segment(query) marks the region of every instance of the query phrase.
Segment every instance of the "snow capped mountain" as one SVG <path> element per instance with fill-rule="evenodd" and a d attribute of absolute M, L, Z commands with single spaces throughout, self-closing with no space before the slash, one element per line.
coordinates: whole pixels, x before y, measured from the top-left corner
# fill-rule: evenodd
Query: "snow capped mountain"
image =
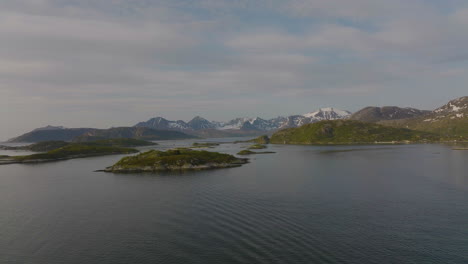
<path fill-rule="evenodd" d="M 228 130 L 235 129 L 233 130 L 241 129 L 243 128 L 245 123 L 249 123 L 251 119 L 249 118 L 237 118 L 225 123 L 223 122 L 219 122 L 217 127 L 215 128 L 223 130 Z"/>
<path fill-rule="evenodd" d="M 145 122 L 141 122 L 135 125 L 135 127 L 145 127 L 162 130 L 185 130 L 189 129 L 189 127 L 187 123 L 181 120 L 175 121 L 170 121 L 164 118 L 160 117 L 156 117 L 149 120 Z"/>
<path fill-rule="evenodd" d="M 438 108 L 426 116 L 425 122 L 435 122 L 443 120 L 448 120 L 446 119 L 455 120 L 460 119 L 468 117 L 468 95 L 448 102 L 447 104 L 443 106 Z"/>
<path fill-rule="evenodd" d="M 199 116 L 197 116 L 187 123 L 188 127 L 194 130 L 210 129 L 214 129 L 216 126 L 216 125 L 209 121 Z"/>
<path fill-rule="evenodd" d="M 448 102 L 447 104 L 433 111 L 435 112 L 433 113 L 446 114 L 456 113 L 468 111 L 468 96 L 466 96 Z"/>
<path fill-rule="evenodd" d="M 153 118 L 145 122 L 141 122 L 134 126 L 139 127 L 147 127 L 155 129 L 191 131 L 206 130 L 206 129 L 229 130 L 258 131 L 272 131 L 285 128 L 301 126 L 305 124 L 316 122 L 323 120 L 328 120 L 343 119 L 350 115 L 350 112 L 332 108 L 321 108 L 319 110 L 302 115 L 294 115 L 286 117 L 279 116 L 279 117 L 266 120 L 259 117 L 253 118 L 248 118 L 244 117 L 240 118 L 236 118 L 227 122 L 209 121 L 203 117 L 197 116 L 190 121 L 186 123 L 183 121 L 170 121 L 160 117 Z"/>
<path fill-rule="evenodd" d="M 331 108 L 320 108 L 319 110 L 305 114 L 302 116 L 309 118 L 319 121 L 322 120 L 329 120 L 342 119 L 347 117 L 352 114 L 350 113 L 352 112 Z"/>

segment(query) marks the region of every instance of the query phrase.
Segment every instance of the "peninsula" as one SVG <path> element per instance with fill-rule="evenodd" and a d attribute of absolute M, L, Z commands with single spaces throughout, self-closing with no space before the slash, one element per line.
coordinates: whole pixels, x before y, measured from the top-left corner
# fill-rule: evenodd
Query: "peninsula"
<path fill-rule="evenodd" d="M 440 140 L 440 136 L 429 132 L 424 132 L 412 130 L 404 128 L 399 128 L 389 127 L 373 123 L 368 123 L 351 120 L 336 120 L 332 121 L 322 121 L 311 124 L 307 124 L 297 128 L 291 128 L 282 130 L 277 132 L 272 135 L 270 142 L 274 144 L 386 144 L 409 143 L 415 143 L 434 142 Z"/>

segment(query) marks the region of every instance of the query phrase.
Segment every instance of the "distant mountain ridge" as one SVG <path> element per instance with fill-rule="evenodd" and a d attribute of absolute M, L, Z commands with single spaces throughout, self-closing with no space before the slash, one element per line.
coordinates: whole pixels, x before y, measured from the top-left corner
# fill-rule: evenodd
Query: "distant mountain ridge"
<path fill-rule="evenodd" d="M 148 121 L 136 123 L 135 127 L 146 127 L 156 129 L 178 130 L 189 133 L 207 129 L 232 132 L 237 131 L 254 131 L 263 132 L 274 131 L 280 129 L 292 127 L 297 127 L 305 124 L 312 123 L 324 120 L 330 120 L 343 119 L 347 117 L 351 114 L 350 112 L 332 108 L 321 108 L 319 110 L 302 115 L 294 115 L 286 117 L 278 116 L 280 117 L 269 119 L 263 119 L 259 117 L 253 118 L 236 118 L 227 122 L 209 121 L 203 117 L 197 116 L 188 122 L 184 122 L 183 120 L 173 121 L 160 117 L 151 118 Z"/>
<path fill-rule="evenodd" d="M 446 104 L 430 112 L 419 117 L 407 119 L 399 120 L 381 121 L 380 124 L 397 127 L 402 127 L 416 130 L 425 131 L 436 133 L 448 138 L 457 138 L 468 139 L 468 96 L 464 96 L 450 101 Z"/>
<path fill-rule="evenodd" d="M 356 112 L 349 116 L 349 120 L 355 120 L 365 122 L 377 122 L 387 120 L 393 120 L 413 118 L 421 116 L 430 113 L 430 111 L 417 109 L 408 107 L 404 108 L 394 106 L 374 107 L 370 106 L 362 109 Z"/>

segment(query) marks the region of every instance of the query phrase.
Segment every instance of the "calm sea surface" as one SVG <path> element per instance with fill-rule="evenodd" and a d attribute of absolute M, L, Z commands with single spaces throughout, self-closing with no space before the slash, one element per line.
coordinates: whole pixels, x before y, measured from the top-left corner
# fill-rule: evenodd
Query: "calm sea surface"
<path fill-rule="evenodd" d="M 444 145 L 356 146 L 341 146 L 331 147 L 270 145 L 268 149 L 278 153 L 252 156 L 251 163 L 238 168 L 185 173 L 147 174 L 110 174 L 94 171 L 111 165 L 123 156 L 114 156 L 80 159 L 35 165 L 0 165 L 0 263 L 81 263 L 198 263 L 202 264 L 255 263 L 449 263 L 468 264 L 468 151 L 455 151 Z M 229 153 L 237 153 L 246 144 L 223 144 L 213 150 Z M 156 148 L 190 145 L 194 141 L 166 141 Z M 10 151 L 1 151 L 0 154 L 15 154 Z"/>

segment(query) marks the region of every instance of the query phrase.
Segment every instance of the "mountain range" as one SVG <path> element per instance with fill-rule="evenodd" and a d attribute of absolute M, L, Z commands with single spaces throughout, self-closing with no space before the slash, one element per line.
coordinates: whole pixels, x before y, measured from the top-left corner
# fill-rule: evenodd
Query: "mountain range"
<path fill-rule="evenodd" d="M 312 123 L 324 120 L 333 120 L 346 118 L 351 114 L 350 112 L 332 108 L 322 108 L 316 111 L 301 115 L 293 115 L 286 117 L 281 116 L 270 119 L 263 119 L 259 117 L 253 118 L 237 118 L 227 122 L 209 121 L 203 117 L 197 116 L 188 122 L 185 122 L 181 120 L 173 121 L 160 117 L 151 118 L 148 121 L 136 123 L 135 127 L 146 127 L 161 130 L 172 130 L 183 131 L 189 133 L 196 133 L 196 131 L 205 130 L 216 130 L 229 132 L 240 131 L 263 132 L 274 131 L 280 129 L 292 127 L 297 127 L 305 124 Z"/>
<path fill-rule="evenodd" d="M 451 101 L 433 111 L 421 110 L 413 108 L 403 108 L 394 106 L 374 107 L 366 107 L 354 113 L 333 108 L 322 108 L 316 111 L 300 115 L 281 116 L 269 119 L 255 118 L 236 118 L 226 122 L 210 121 L 202 117 L 198 116 L 187 122 L 180 120 L 174 121 L 159 117 L 152 118 L 146 121 L 138 123 L 131 127 L 125 127 L 105 129 L 85 128 L 66 128 L 59 126 L 49 126 L 37 129 L 9 140 L 9 142 L 36 142 L 52 140 L 73 141 L 87 141 L 97 139 L 115 138 L 119 137 L 155 140 L 166 139 L 177 139 L 199 137 L 228 137 L 251 136 L 266 134 L 270 135 L 279 130 L 300 127 L 304 125 L 326 120 L 333 120 L 346 119 L 400 128 L 408 128 L 414 130 L 424 131 L 438 134 L 447 139 L 468 138 L 468 95 Z"/>

